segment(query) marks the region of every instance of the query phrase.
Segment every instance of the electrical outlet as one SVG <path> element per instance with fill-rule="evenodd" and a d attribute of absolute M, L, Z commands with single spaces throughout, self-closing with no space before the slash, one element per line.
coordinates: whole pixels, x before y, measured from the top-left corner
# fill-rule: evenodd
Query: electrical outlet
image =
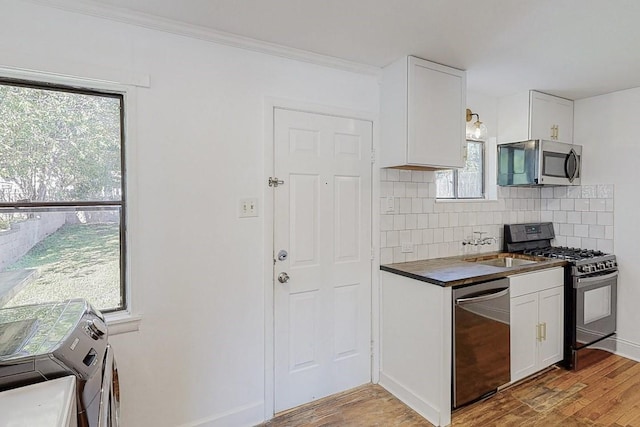
<path fill-rule="evenodd" d="M 395 212 L 395 198 L 392 196 L 387 196 L 386 198 L 386 202 L 385 209 L 387 213 L 390 213 Z"/>
<path fill-rule="evenodd" d="M 402 242 L 401 245 L 401 252 L 404 253 L 412 253 L 414 249 L 414 245 L 410 242 Z"/>
<path fill-rule="evenodd" d="M 246 199 L 241 199 L 239 209 L 239 217 L 243 218 L 248 217 L 258 217 L 258 200 L 255 198 L 248 198 Z"/>

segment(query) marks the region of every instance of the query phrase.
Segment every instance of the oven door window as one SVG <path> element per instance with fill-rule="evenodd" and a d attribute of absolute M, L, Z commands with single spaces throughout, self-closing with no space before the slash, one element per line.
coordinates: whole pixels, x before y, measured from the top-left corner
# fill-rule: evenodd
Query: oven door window
<path fill-rule="evenodd" d="M 590 290 L 584 293 L 584 324 L 587 325 L 596 321 L 611 316 L 611 285 Z"/>

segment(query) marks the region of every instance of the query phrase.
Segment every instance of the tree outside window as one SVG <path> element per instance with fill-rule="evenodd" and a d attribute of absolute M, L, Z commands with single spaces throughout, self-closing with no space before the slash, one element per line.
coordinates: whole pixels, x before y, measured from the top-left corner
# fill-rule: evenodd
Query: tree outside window
<path fill-rule="evenodd" d="M 125 212 L 123 154 L 123 95 L 29 82 L 0 80 L 0 307 L 84 297 L 101 310 L 112 311 L 124 308 L 124 217 Z"/>

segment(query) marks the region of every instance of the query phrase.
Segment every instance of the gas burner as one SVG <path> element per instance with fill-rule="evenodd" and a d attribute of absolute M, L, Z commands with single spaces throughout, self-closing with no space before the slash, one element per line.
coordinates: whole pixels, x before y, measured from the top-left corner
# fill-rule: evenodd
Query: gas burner
<path fill-rule="evenodd" d="M 525 254 L 550 258 L 561 259 L 572 261 L 577 261 L 607 255 L 601 251 L 595 250 L 558 246 L 558 247 L 549 246 L 549 247 L 526 250 L 524 252 Z"/>

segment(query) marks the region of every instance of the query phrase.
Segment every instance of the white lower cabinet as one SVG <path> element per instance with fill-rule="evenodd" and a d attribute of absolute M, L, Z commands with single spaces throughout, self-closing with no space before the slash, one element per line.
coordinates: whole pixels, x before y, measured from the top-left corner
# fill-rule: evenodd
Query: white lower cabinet
<path fill-rule="evenodd" d="M 539 371 L 563 359 L 564 297 L 564 276 L 563 267 L 523 274 L 510 276 L 511 312 L 511 381 L 515 382 Z"/>

